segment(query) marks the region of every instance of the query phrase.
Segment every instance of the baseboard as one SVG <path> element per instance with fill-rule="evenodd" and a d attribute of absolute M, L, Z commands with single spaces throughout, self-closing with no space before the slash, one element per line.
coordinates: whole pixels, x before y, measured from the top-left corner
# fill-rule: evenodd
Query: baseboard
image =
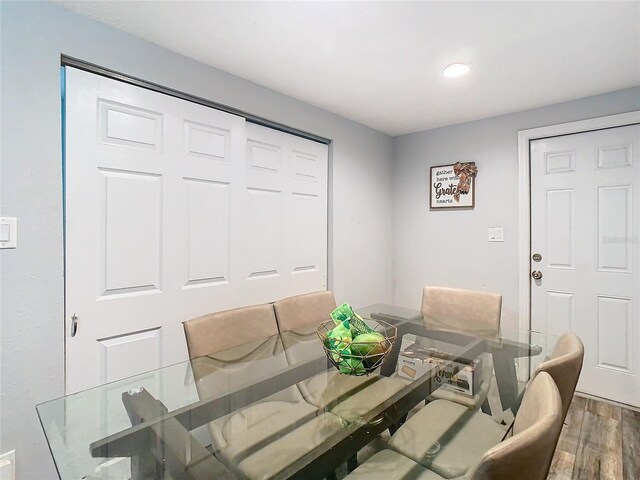
<path fill-rule="evenodd" d="M 581 397 L 594 400 L 599 401 L 613 405 L 622 408 L 638 412 L 640 412 L 640 408 L 630 405 L 618 402 L 612 400 L 581 392 L 576 391 L 575 395 Z"/>

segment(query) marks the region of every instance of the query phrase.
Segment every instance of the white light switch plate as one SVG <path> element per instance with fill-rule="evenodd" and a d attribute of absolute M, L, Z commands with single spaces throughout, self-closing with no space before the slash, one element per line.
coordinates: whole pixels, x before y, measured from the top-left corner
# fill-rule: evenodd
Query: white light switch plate
<path fill-rule="evenodd" d="M 489 227 L 488 232 L 488 241 L 491 242 L 504 242 L 504 228 L 502 227 Z"/>
<path fill-rule="evenodd" d="M 16 480 L 15 469 L 15 449 L 0 456 L 0 480 Z"/>
<path fill-rule="evenodd" d="M 17 247 L 17 217 L 0 217 L 0 249 L 12 249 Z"/>

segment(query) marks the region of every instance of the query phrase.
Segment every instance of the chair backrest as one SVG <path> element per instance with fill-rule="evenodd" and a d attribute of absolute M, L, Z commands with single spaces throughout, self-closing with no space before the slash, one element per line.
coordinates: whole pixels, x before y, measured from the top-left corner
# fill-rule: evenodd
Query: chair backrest
<path fill-rule="evenodd" d="M 545 361 L 537 368 L 537 372 L 547 372 L 554 380 L 559 391 L 562 402 L 563 420 L 565 419 L 572 400 L 583 364 L 584 352 L 584 346 L 581 340 L 574 333 L 568 332 L 560 337 L 549 360 Z"/>
<path fill-rule="evenodd" d="M 285 298 L 274 303 L 274 307 L 278 326 L 280 332 L 285 332 L 291 330 L 296 330 L 297 327 L 313 324 L 317 327 L 321 323 L 331 318 L 330 314 L 336 308 L 336 304 L 332 291 L 321 291 Z"/>
<path fill-rule="evenodd" d="M 272 304 L 263 304 L 244 307 L 209 314 L 183 322 L 190 359 L 232 348 L 236 346 L 274 335 L 278 333 L 274 310 Z"/>
<path fill-rule="evenodd" d="M 493 447 L 485 453 L 478 464 L 468 477 L 472 480 L 545 480 L 547 476 L 562 425 L 562 405 L 559 392 L 551 376 L 545 372 L 540 372 L 527 388 L 520 408 L 516 416 L 513 431 L 513 436 Z"/>
<path fill-rule="evenodd" d="M 218 398 L 225 394 L 231 393 L 239 389 L 249 387 L 286 369 L 288 365 L 280 337 L 276 334 L 269 337 L 256 340 L 228 349 L 191 359 L 191 368 L 195 384 L 200 400 Z M 252 404 L 276 402 L 304 403 L 304 399 L 296 386 L 291 386 L 266 397 L 262 397 L 259 389 L 252 389 L 237 399 L 232 396 L 225 405 L 229 413 L 209 422 L 208 427 L 214 450 L 226 448 L 230 439 L 229 429 L 233 427 L 227 423 L 235 418 L 235 425 L 239 419 L 238 413 L 246 407 L 248 402 Z M 250 421 L 251 413 L 248 418 L 240 414 L 240 418 Z"/>
<path fill-rule="evenodd" d="M 500 331 L 500 325 L 502 298 L 499 294 L 449 288 L 426 286 L 423 291 L 422 304 L 421 310 L 425 326 L 430 329 L 452 331 L 487 338 L 493 338 L 498 336 Z"/>

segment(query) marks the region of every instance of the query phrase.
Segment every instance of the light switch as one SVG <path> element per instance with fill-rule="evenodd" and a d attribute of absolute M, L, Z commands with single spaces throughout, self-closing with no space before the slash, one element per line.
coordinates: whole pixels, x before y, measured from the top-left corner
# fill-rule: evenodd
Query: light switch
<path fill-rule="evenodd" d="M 488 232 L 488 241 L 491 242 L 504 242 L 504 228 L 502 227 L 489 227 Z"/>
<path fill-rule="evenodd" d="M 1 223 L 3 224 L 0 224 L 0 242 L 9 242 L 10 238 L 10 228 L 9 224 L 5 223 Z"/>
<path fill-rule="evenodd" d="M 17 247 L 17 219 L 14 217 L 0 217 L 0 249 L 11 249 Z"/>

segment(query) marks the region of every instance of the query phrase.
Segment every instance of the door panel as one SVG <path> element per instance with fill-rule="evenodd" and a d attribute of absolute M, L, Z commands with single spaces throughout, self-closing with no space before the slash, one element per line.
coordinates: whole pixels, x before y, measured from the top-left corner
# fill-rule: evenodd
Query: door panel
<path fill-rule="evenodd" d="M 100 379 L 100 383 L 107 383 L 130 376 L 130 367 L 129 362 L 133 358 L 140 364 L 138 368 L 142 371 L 148 371 L 162 367 L 162 339 L 160 327 L 155 329 L 139 332 L 131 332 L 111 338 L 97 340 L 100 346 L 100 364 L 102 368 Z"/>
<path fill-rule="evenodd" d="M 248 238 L 248 249 L 250 262 L 247 279 L 252 279 L 262 277 L 272 277 L 281 275 L 280 267 L 281 233 L 281 192 L 277 190 L 271 190 L 247 187 L 249 214 L 247 220 L 250 226 L 250 234 Z"/>
<path fill-rule="evenodd" d="M 247 238 L 246 281 L 262 291 L 265 301 L 276 298 L 279 292 L 287 291 L 291 295 L 317 290 L 316 285 L 326 285 L 327 247 L 327 193 L 328 153 L 327 146 L 309 141 L 260 126 L 248 124 L 246 157 L 247 167 L 247 188 L 245 192 L 245 202 L 252 229 Z"/>
<path fill-rule="evenodd" d="M 640 345 L 640 311 L 638 305 L 640 290 L 640 229 L 639 212 L 640 169 L 637 162 L 640 149 L 640 125 L 622 127 L 531 141 L 532 253 L 541 253 L 543 261 L 531 263 L 532 270 L 542 270 L 543 279 L 531 281 L 532 325 L 534 329 L 558 335 L 567 330 L 574 330 L 585 342 L 585 361 L 578 389 L 583 392 L 640 407 L 640 351 L 633 346 Z"/>
<path fill-rule="evenodd" d="M 243 118 L 68 67 L 66 71 L 66 154 L 65 177 L 67 338 L 66 343 L 67 394 L 187 359 L 187 353 L 181 322 L 211 312 L 274 300 L 294 294 L 326 289 L 327 146 L 246 123 Z M 78 335 L 70 337 L 72 314 L 78 315 Z M 294 204 L 293 195 L 305 197 Z"/>
<path fill-rule="evenodd" d="M 104 223 L 100 222 L 99 238 L 103 247 L 99 255 L 101 266 L 98 274 L 105 282 L 103 296 L 153 290 L 161 291 L 161 257 L 162 231 L 161 227 L 162 211 L 162 178 L 158 175 L 135 172 L 109 171 L 98 169 L 103 176 L 100 204 L 100 209 L 104 214 Z"/>
<path fill-rule="evenodd" d="M 609 272 L 632 273 L 632 243 L 627 241 L 616 242 L 612 239 L 626 239 L 632 237 L 632 185 L 598 186 L 597 197 L 598 243 L 598 270 L 602 272 Z"/>
<path fill-rule="evenodd" d="M 632 357 L 632 300 L 628 298 L 623 298 L 598 295 L 597 312 L 597 367 L 633 374 Z"/>
<path fill-rule="evenodd" d="M 204 180 L 197 180 L 189 178 L 184 180 L 188 194 L 187 228 L 186 232 L 188 239 L 187 259 L 188 265 L 184 287 L 191 287 L 212 286 L 217 283 L 229 282 L 230 274 L 229 256 L 230 252 L 230 227 L 231 189 L 229 183 Z"/>
<path fill-rule="evenodd" d="M 103 143 L 127 147 L 140 148 L 156 151 L 160 151 L 162 147 L 162 114 L 138 108 L 131 105 L 124 105 L 99 99 L 99 134 Z"/>
<path fill-rule="evenodd" d="M 219 129 L 213 126 L 184 121 L 185 133 L 185 143 L 187 155 L 200 156 L 207 160 L 216 161 L 220 161 L 224 163 L 229 163 L 228 152 L 229 131 Z"/>
<path fill-rule="evenodd" d="M 574 193 L 573 189 L 552 189 L 547 191 L 546 205 L 547 204 L 546 222 L 547 268 L 562 268 L 567 269 L 574 268 L 573 259 L 575 237 L 573 233 L 574 229 Z"/>
<path fill-rule="evenodd" d="M 572 326 L 575 321 L 575 292 L 565 292 L 546 290 L 546 309 L 545 313 L 546 317 L 545 330 L 547 333 L 558 336 L 562 335 L 564 332 L 572 330 Z"/>

